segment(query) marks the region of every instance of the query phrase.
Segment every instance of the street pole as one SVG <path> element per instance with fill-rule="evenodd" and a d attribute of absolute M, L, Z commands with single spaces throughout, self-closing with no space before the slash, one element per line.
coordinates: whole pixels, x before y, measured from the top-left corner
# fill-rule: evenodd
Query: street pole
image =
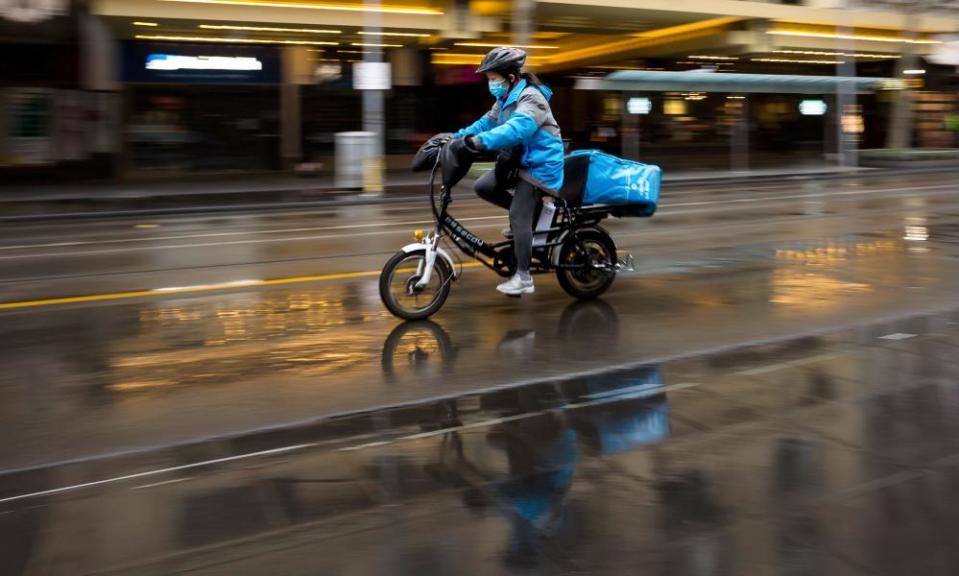
<path fill-rule="evenodd" d="M 627 92 L 623 94 L 623 101 L 621 151 L 624 158 L 638 161 L 640 157 L 640 115 L 637 111 L 629 109 L 628 103 L 634 98 L 639 98 L 638 93 L 632 92 Z"/>
<path fill-rule="evenodd" d="M 854 86 L 847 82 L 838 82 L 836 95 L 837 119 L 837 153 L 838 165 L 843 168 L 851 167 L 858 164 L 858 147 L 857 136 L 851 133 L 843 121 L 847 114 L 853 114 L 856 110 L 857 97 Z M 840 58 L 836 71 L 837 76 L 841 78 L 854 78 L 857 74 L 856 68 L 855 43 L 851 38 L 842 41 L 840 53 L 844 53 Z M 851 9 L 846 11 L 846 20 L 839 29 L 839 33 L 849 38 L 854 34 L 854 25 Z M 850 128 L 859 124 L 850 123 Z"/>
<path fill-rule="evenodd" d="M 750 127 L 749 94 L 745 94 L 739 101 L 741 104 L 737 111 L 737 116 L 734 124 L 731 128 L 730 141 L 730 155 L 731 169 L 735 172 L 745 172 L 749 170 L 749 135 Z"/>
<path fill-rule="evenodd" d="M 382 193 L 385 187 L 384 177 L 385 126 L 384 111 L 384 91 L 377 89 L 362 90 L 363 131 L 374 134 L 374 141 L 364 167 L 363 189 L 365 193 L 372 194 Z M 382 44 L 382 15 L 380 11 L 381 4 L 380 0 L 364 0 L 364 6 L 368 9 L 364 15 L 364 37 L 371 39 L 366 44 Z M 383 48 L 379 46 L 362 46 L 364 63 L 378 63 L 383 61 Z"/>
<path fill-rule="evenodd" d="M 887 144 L 887 148 L 902 149 L 912 147 L 913 119 L 914 113 L 912 88 L 907 85 L 903 89 L 896 91 L 889 121 Z M 905 8 L 905 34 L 907 39 L 911 40 L 915 38 L 918 25 L 918 18 L 925 6 L 924 0 L 916 0 Z M 903 53 L 896 66 L 896 78 L 904 78 L 904 71 L 916 68 L 917 59 L 913 42 L 905 42 L 903 49 Z"/>
<path fill-rule="evenodd" d="M 534 0 L 513 0 L 513 28 L 512 32 L 514 45 L 528 45 L 531 43 L 533 26 L 532 22 L 533 8 L 533 4 Z"/>

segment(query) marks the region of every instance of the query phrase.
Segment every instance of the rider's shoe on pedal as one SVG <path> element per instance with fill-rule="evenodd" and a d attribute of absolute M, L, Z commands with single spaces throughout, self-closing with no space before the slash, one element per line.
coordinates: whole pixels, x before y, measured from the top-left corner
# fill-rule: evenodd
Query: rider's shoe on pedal
<path fill-rule="evenodd" d="M 524 274 L 517 271 L 510 280 L 497 286 L 498 291 L 509 296 L 520 296 L 524 294 L 533 294 L 535 291 L 534 284 L 531 276 L 528 272 Z"/>
<path fill-rule="evenodd" d="M 506 226 L 508 227 L 503 228 L 501 232 L 504 237 L 510 240 L 513 236 L 513 234 L 510 226 Z"/>

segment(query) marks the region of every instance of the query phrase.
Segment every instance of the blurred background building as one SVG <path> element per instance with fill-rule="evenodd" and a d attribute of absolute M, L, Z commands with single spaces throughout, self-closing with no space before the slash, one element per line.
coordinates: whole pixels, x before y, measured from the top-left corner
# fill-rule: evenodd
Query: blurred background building
<path fill-rule="evenodd" d="M 387 170 L 404 170 L 415 148 L 432 133 L 460 128 L 484 112 L 490 104 L 484 81 L 472 71 L 489 47 L 515 43 L 528 47 L 531 68 L 556 90 L 552 107 L 572 148 L 591 147 L 663 164 L 668 169 L 722 169 L 837 160 L 845 148 L 959 148 L 959 68 L 940 57 L 959 32 L 959 3 L 952 0 L 784 0 L 780 1 L 694 0 L 678 3 L 667 0 L 318 0 L 1 0 L 0 31 L 5 58 L 0 59 L 0 170 L 5 180 L 102 178 L 132 180 L 244 173 L 301 171 L 324 174 L 333 171 L 337 134 L 364 129 L 362 87 L 383 90 L 382 138 Z M 711 74 L 773 74 L 797 77 L 850 76 L 886 79 L 864 91 L 826 83 L 821 92 L 795 91 L 771 78 L 766 89 L 710 86 L 708 90 L 670 81 L 588 84 L 618 71 L 668 72 L 695 70 Z M 366 78 L 354 78 L 359 63 L 381 57 L 390 68 L 367 68 Z"/>

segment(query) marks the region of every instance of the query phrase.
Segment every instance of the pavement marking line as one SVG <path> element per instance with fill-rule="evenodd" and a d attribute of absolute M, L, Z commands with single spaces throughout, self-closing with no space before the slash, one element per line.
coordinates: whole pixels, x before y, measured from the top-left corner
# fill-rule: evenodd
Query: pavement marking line
<path fill-rule="evenodd" d="M 369 228 L 380 228 L 398 226 L 425 226 L 434 224 L 431 220 L 414 220 L 416 221 L 381 222 L 335 226 L 305 227 L 268 230 L 249 230 L 243 231 L 162 236 L 151 238 L 127 238 L 91 241 L 82 241 L 0 246 L 0 251 L 115 244 L 141 243 L 163 241 L 265 234 L 272 234 L 351 230 Z M 878 194 L 939 189 L 953 187 L 952 183 L 904 188 L 896 188 L 803 193 L 773 196 L 758 195 L 750 197 L 692 202 L 664 202 L 660 204 L 660 210 L 684 207 L 760 202 L 869 194 Z M 148 247 L 154 249 L 203 247 L 291 240 L 327 239 L 332 237 L 317 236 L 280 239 L 263 239 L 221 243 L 205 243 L 190 245 L 158 246 Z M 506 214 L 460 218 L 460 222 L 504 219 Z M 370 234 L 353 234 L 357 235 L 380 235 L 386 233 L 398 233 L 402 231 L 380 231 Z M 109 252 L 103 251 L 94 254 Z"/>
<path fill-rule="evenodd" d="M 413 221 L 380 222 L 344 225 L 269 229 L 256 229 L 227 232 L 188 234 L 148 237 L 106 239 L 102 240 L 62 242 L 18 245 L 0 246 L 0 250 L 13 250 L 109 244 L 141 243 L 202 238 L 211 238 L 250 235 L 335 231 L 343 231 L 357 229 L 412 226 L 432 226 L 436 223 L 432 220 L 417 220 Z M 501 215 L 477 216 L 459 218 L 459 222 L 504 219 L 509 217 L 505 212 Z M 136 225 L 135 228 L 141 228 L 148 225 Z"/>
<path fill-rule="evenodd" d="M 191 476 L 189 477 L 177 478 L 138 486 L 131 488 L 134 490 L 139 490 L 153 488 L 188 481 L 195 478 Z"/>
<path fill-rule="evenodd" d="M 878 337 L 880 339 L 896 341 L 901 340 L 909 339 L 917 336 L 916 334 L 906 333 L 893 333 Z"/>
<path fill-rule="evenodd" d="M 959 186 L 952 184 L 934 185 L 902 188 L 871 190 L 852 190 L 833 192 L 824 192 L 793 194 L 781 196 L 769 197 L 736 198 L 719 201 L 706 201 L 675 203 L 662 203 L 659 208 L 699 206 L 718 204 L 725 204 L 778 201 L 843 196 L 856 196 L 860 195 L 916 191 L 952 188 L 959 190 Z"/>
<path fill-rule="evenodd" d="M 0 504 L 44 496 L 54 495 L 81 489 L 135 479 L 148 477 L 173 472 L 246 459 L 273 455 L 296 451 L 314 447 L 317 443 L 304 443 L 272 449 L 209 460 L 178 466 L 152 470 L 83 483 L 65 486 L 58 488 L 23 494 L 0 499 Z"/>
<path fill-rule="evenodd" d="M 149 289 L 124 292 L 98 294 L 9 302 L 0 302 L 0 310 L 8 310 L 92 302 L 124 300 L 174 294 L 187 294 L 244 288 L 308 283 L 378 276 L 382 271 L 363 271 L 359 272 L 351 272 L 261 280 L 235 281 L 203 285 Z M 458 265 L 459 268 L 467 269 L 483 266 L 480 262 L 466 262 Z"/>
<path fill-rule="evenodd" d="M 87 251 L 31 254 L 20 254 L 0 256 L 0 261 L 41 258 L 92 256 L 151 250 L 167 250 L 222 247 L 240 245 L 263 244 L 281 242 L 296 242 L 325 240 L 342 238 L 341 234 L 318 235 L 238 240 L 222 242 L 208 242 L 151 246 L 137 246 Z M 727 205 L 739 203 L 773 203 L 784 200 L 809 199 L 824 197 L 853 196 L 882 193 L 954 188 L 952 184 L 919 187 L 873 190 L 857 190 L 841 192 L 807 193 L 773 197 L 758 197 L 731 199 L 723 201 L 708 201 L 677 203 L 661 203 L 659 209 L 661 213 L 672 216 L 702 212 L 705 209 L 681 210 L 672 210 L 677 207 L 713 206 L 718 204 Z M 351 233 L 351 237 L 362 237 L 379 236 L 403 233 L 402 229 Z M 78 246 L 116 242 L 141 242 L 145 240 L 120 239 L 113 241 L 91 242 L 76 242 L 68 244 Z M 505 216 L 462 217 L 461 221 L 501 219 Z M 10 250 L 18 247 L 0 247 L 0 250 Z M 349 227 L 365 227 L 369 225 L 349 225 Z M 20 249 L 32 248 L 24 245 Z M 235 233 L 215 233 L 226 235 Z M 251 234 L 246 231 L 241 234 Z M 39 244 L 35 247 L 45 247 Z"/>
<path fill-rule="evenodd" d="M 377 447 L 389 444 L 389 441 L 376 441 L 349 447 L 343 448 L 336 450 L 339 452 L 344 452 L 355 451 L 364 449 Z"/>
<path fill-rule="evenodd" d="M 817 362 L 831 360 L 842 356 L 838 353 L 825 353 L 816 355 L 792 360 L 787 360 L 775 363 L 736 371 L 735 374 L 747 376 L 756 376 L 774 372 L 784 369 L 794 367 L 798 367 Z"/>
<path fill-rule="evenodd" d="M 432 225 L 433 220 L 408 220 L 393 222 L 389 221 L 358 224 L 270 229 L 258 229 L 226 232 L 186 234 L 139 238 L 129 238 L 68 242 L 43 243 L 37 244 L 0 246 L 0 250 L 9 250 L 84 245 L 90 245 L 172 240 L 222 237 L 242 235 L 314 232 L 340 230 L 348 230 L 370 228 L 381 228 L 387 226 L 401 226 Z M 460 222 L 499 219 L 508 217 L 505 213 L 501 215 L 495 215 L 460 218 Z M 769 197 L 757 196 L 752 198 L 738 199 L 738 201 L 757 199 L 775 199 L 776 197 Z M 467 198 L 460 201 L 468 203 L 480 203 L 474 198 Z M 874 191 L 880 193 L 887 191 L 900 191 L 896 189 L 886 190 L 880 189 Z M 707 203 L 721 203 L 718 199 Z M 664 202 L 663 206 L 672 205 Z"/>
<path fill-rule="evenodd" d="M 395 444 L 403 442 L 421 440 L 452 433 L 472 430 L 530 418 L 557 411 L 575 410 L 595 406 L 599 406 L 629 400 L 633 400 L 655 395 L 701 386 L 700 382 L 684 382 L 671 385 L 651 387 L 645 384 L 621 389 L 598 395 L 586 397 L 587 401 L 567 404 L 563 406 L 509 416 L 485 420 L 448 428 L 444 428 L 402 436 L 386 440 L 356 445 L 338 449 L 337 452 L 349 452 Z"/>
<path fill-rule="evenodd" d="M 184 214 L 160 214 L 152 215 L 157 224 L 150 223 L 134 223 L 142 218 L 142 214 L 133 214 L 124 222 L 134 228 L 148 228 L 161 227 L 166 224 L 165 219 L 173 219 L 177 222 L 186 222 L 205 221 L 209 220 L 209 216 L 198 216 L 194 213 Z M 737 187 L 733 193 L 760 192 L 770 193 L 777 190 L 785 190 L 796 188 L 795 183 L 790 182 L 743 187 Z M 459 205 L 474 205 L 490 207 L 489 203 L 469 191 L 462 194 L 456 194 L 453 199 Z M 682 187 L 683 183 L 677 183 L 681 186 L 670 189 L 670 197 L 698 195 L 703 194 L 702 187 Z M 351 206 L 313 206 L 308 214 L 334 213 L 342 208 Z M 330 229 L 378 226 L 382 223 L 368 223 L 343 226 L 323 227 L 317 229 Z M 281 216 L 292 213 L 297 214 L 305 214 L 301 208 L 281 211 L 271 211 L 270 215 Z M 237 234 L 237 232 L 199 234 L 195 236 L 211 236 Z M 223 218 L 235 217 L 236 213 L 226 213 Z M 90 222 L 79 222 L 79 227 L 86 227 Z M 44 227 L 43 222 L 36 226 Z M 305 228 L 301 230 L 309 230 L 313 228 Z M 96 216 L 95 212 L 90 216 Z M 723 189 L 720 193 L 727 191 Z M 289 229 L 294 231 L 299 229 Z"/>
<path fill-rule="evenodd" d="M 302 236 L 226 241 L 228 242 L 211 242 L 188 244 L 181 244 L 150 246 L 137 246 L 85 251 L 30 254 L 20 254 L 0 256 L 0 260 L 16 260 L 45 258 L 90 256 L 134 252 L 148 250 L 167 250 L 201 248 L 210 248 L 243 245 L 251 245 L 272 243 L 343 239 L 344 235 L 338 234 L 334 235 L 328 234 L 326 235 Z M 364 237 L 406 234 L 403 229 L 395 230 L 382 230 L 367 232 L 351 233 L 349 237 Z M 498 224 L 481 224 L 473 228 L 494 227 Z M 496 216 L 482 219 L 505 219 L 505 216 Z"/>

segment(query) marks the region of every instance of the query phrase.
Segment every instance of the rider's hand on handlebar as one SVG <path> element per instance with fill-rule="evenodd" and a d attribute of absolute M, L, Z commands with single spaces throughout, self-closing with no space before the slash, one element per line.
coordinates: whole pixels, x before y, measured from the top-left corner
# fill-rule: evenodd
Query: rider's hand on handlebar
<path fill-rule="evenodd" d="M 479 150 L 475 146 L 467 141 L 473 137 L 468 137 L 464 139 L 455 139 L 450 142 L 449 147 L 454 156 L 461 161 L 468 162 L 473 160 L 475 156 L 479 154 Z"/>

